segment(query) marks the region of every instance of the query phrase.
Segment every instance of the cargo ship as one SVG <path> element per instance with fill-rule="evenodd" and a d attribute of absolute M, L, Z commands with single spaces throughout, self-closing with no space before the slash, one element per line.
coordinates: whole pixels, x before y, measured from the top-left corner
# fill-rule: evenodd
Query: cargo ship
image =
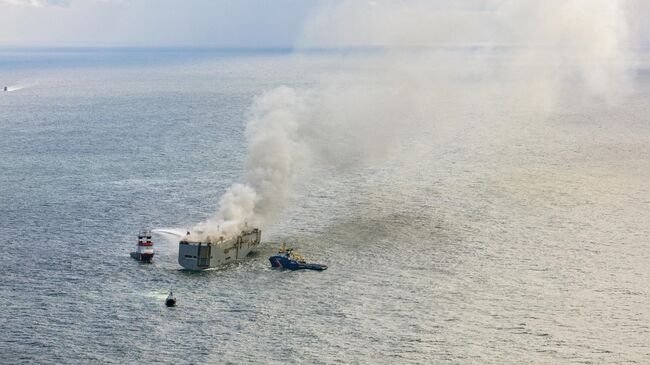
<path fill-rule="evenodd" d="M 145 262 L 149 263 L 153 259 L 154 251 L 151 231 L 145 229 L 139 233 L 138 238 L 138 242 L 136 247 L 136 251 L 130 253 L 131 257 L 139 261 Z"/>
<path fill-rule="evenodd" d="M 189 239 L 190 236 L 188 231 L 188 238 L 182 239 L 179 243 L 178 263 L 185 269 L 194 270 L 203 270 L 217 267 L 244 259 L 250 252 L 260 244 L 261 238 L 261 230 L 254 228 L 250 230 L 245 230 L 235 237 L 227 238 L 221 237 L 212 240 L 209 236 L 201 241 L 194 241 Z"/>

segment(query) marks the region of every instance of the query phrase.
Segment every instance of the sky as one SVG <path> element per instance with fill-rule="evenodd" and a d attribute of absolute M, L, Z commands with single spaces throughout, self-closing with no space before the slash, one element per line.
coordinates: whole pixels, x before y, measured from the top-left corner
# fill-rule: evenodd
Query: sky
<path fill-rule="evenodd" d="M 437 43 L 441 39 L 447 42 L 489 42 L 493 39 L 510 41 L 505 32 L 516 35 L 517 31 L 502 28 L 494 24 L 500 16 L 484 16 L 504 8 L 527 4 L 523 7 L 541 9 L 540 16 L 558 6 L 574 6 L 578 22 L 582 13 L 588 14 L 593 2 L 582 0 L 552 0 L 539 2 L 524 0 L 231 0 L 0 0 L 0 46 L 169 46 L 265 48 L 303 46 L 323 46 L 404 45 L 404 39 L 414 45 Z M 631 17 L 630 22 L 638 44 L 650 46 L 650 4 L 650 0 L 591 0 L 596 3 L 607 1 L 624 5 Z M 458 23 L 462 23 L 462 30 L 458 31 Z"/>
<path fill-rule="evenodd" d="M 303 21 L 316 6 L 318 0 L 102 0 L 0 0 L 0 45 L 9 46 L 185 46 L 266 47 L 290 47 L 301 29 Z"/>

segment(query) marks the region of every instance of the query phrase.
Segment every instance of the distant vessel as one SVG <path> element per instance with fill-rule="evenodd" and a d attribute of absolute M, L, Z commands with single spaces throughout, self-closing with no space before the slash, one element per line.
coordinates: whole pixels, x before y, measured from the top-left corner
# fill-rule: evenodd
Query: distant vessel
<path fill-rule="evenodd" d="M 328 266 L 314 263 L 307 263 L 303 257 L 292 249 L 290 248 L 286 248 L 286 246 L 283 242 L 283 244 L 279 251 L 276 255 L 270 257 L 269 260 L 272 267 L 277 268 L 283 268 L 291 270 L 298 270 L 305 269 L 321 271 L 326 270 Z"/>
<path fill-rule="evenodd" d="M 258 246 L 261 240 L 261 230 L 256 228 L 249 230 L 244 230 L 238 235 L 229 239 L 220 238 L 215 241 L 208 236 L 204 241 L 192 241 L 188 239 L 181 240 L 179 243 L 178 263 L 184 268 L 191 270 L 201 270 L 218 267 L 233 262 L 243 259 L 256 247 Z"/>
<path fill-rule="evenodd" d="M 6 86 L 4 86 L 3 91 L 8 91 L 8 87 Z"/>
<path fill-rule="evenodd" d="M 170 290 L 165 302 L 166 306 L 168 307 L 172 307 L 176 306 L 176 299 L 171 290 Z"/>
<path fill-rule="evenodd" d="M 136 251 L 130 253 L 131 257 L 139 261 L 145 262 L 149 263 L 153 259 L 154 251 L 152 239 L 152 235 L 150 230 L 143 230 L 138 236 L 138 241 Z"/>

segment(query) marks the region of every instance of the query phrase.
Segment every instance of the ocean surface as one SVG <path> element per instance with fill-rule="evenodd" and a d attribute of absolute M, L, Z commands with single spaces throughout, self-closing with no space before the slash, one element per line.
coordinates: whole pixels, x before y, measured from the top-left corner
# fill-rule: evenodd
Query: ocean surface
<path fill-rule="evenodd" d="M 650 73 L 641 64 L 632 93 L 618 102 L 563 107 L 539 117 L 522 111 L 486 122 L 483 113 L 470 109 L 398 144 L 386 157 L 352 169 L 334 170 L 314 165 L 296 184 L 293 196 L 277 222 L 263 231 L 263 245 L 250 259 L 218 270 L 199 272 L 182 271 L 176 260 L 176 237 L 160 233 L 154 235 L 157 252 L 153 264 L 140 264 L 129 257 L 141 228 L 186 229 L 214 214 L 221 194 L 244 175 L 246 150 L 245 125 L 253 98 L 275 87 L 312 88 L 337 67 L 338 54 L 316 53 L 297 55 L 285 50 L 135 49 L 0 49 L 0 83 L 10 90 L 0 94 L 0 364 L 168 363 L 467 364 L 650 363 Z M 288 272 L 271 270 L 267 259 L 284 240 L 312 261 L 329 265 L 325 272 Z M 177 308 L 166 308 L 163 301 L 171 287 L 178 298 Z"/>

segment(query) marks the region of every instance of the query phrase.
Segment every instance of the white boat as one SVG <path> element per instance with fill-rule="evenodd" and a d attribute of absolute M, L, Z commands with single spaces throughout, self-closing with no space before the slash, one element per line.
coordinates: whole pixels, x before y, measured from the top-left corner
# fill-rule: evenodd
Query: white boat
<path fill-rule="evenodd" d="M 144 229 L 138 236 L 138 242 L 136 247 L 136 251 L 130 253 L 131 257 L 139 261 L 150 263 L 154 256 L 154 251 L 152 239 L 152 235 L 150 230 Z"/>
<path fill-rule="evenodd" d="M 183 239 L 179 243 L 178 263 L 184 268 L 191 270 L 203 270 L 217 267 L 246 258 L 249 253 L 260 244 L 261 238 L 261 231 L 255 227 L 254 229 L 243 231 L 237 236 L 227 239 L 220 237 L 216 240 L 209 237 L 202 241 L 194 241 L 187 239 Z"/>

